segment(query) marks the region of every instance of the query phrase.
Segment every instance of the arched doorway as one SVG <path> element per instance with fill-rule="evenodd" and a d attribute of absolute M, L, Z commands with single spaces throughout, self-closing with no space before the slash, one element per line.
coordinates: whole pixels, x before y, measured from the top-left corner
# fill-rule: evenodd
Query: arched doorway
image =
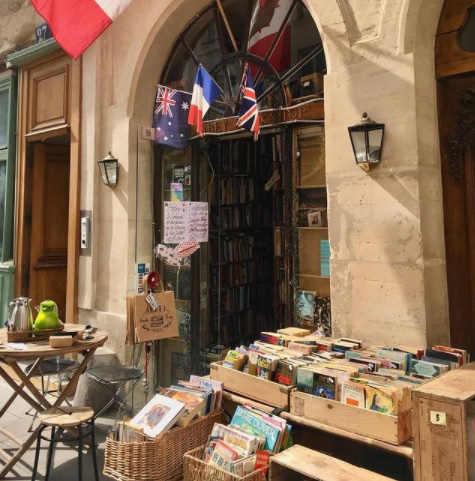
<path fill-rule="evenodd" d="M 321 39 L 310 13 L 301 0 L 247 1 L 225 0 L 212 2 L 192 20 L 178 37 L 158 83 L 167 88 L 191 92 L 197 67 L 201 62 L 222 89 L 222 97 L 214 103 L 205 118 L 205 139 L 192 138 L 185 151 L 159 145 L 155 153 L 154 203 L 155 207 L 155 239 L 159 242 L 163 234 L 164 204 L 177 195 L 172 186 L 181 183 L 179 200 L 208 202 L 210 206 L 209 242 L 202 245 L 198 252 L 178 268 L 160 260 L 158 268 L 163 274 L 164 283 L 174 290 L 183 319 L 180 340 L 163 341 L 161 348 L 161 379 L 166 385 L 191 372 L 206 372 L 206 365 L 220 357 L 225 349 L 257 340 L 261 331 L 272 331 L 293 324 L 295 311 L 302 308 L 303 296 L 298 298 L 300 290 L 309 292 L 311 308 L 329 319 L 329 273 L 323 272 L 320 262 L 320 242 L 328 240 L 323 119 L 323 75 L 327 72 Z M 235 124 L 240 105 L 239 89 L 246 62 L 252 70 L 261 117 L 261 134 L 258 142 Z M 323 208 L 311 218 L 315 225 L 307 225 L 309 212 L 300 213 L 299 207 L 313 196 L 318 196 Z M 302 176 L 296 174 L 297 152 L 301 154 Z"/>
<path fill-rule="evenodd" d="M 446 0 L 441 14 L 436 42 L 436 73 L 438 81 L 438 108 L 444 205 L 444 217 L 451 345 L 469 350 L 470 354 L 475 355 L 475 152 L 474 148 L 475 132 L 475 2 L 471 0 L 460 1 Z"/>

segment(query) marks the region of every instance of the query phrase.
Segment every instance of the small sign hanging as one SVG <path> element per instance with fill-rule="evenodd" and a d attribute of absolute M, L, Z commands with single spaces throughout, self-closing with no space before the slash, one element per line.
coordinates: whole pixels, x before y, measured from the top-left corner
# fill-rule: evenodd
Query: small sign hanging
<path fill-rule="evenodd" d="M 154 312 L 158 310 L 159 305 L 156 300 L 154 294 L 151 292 L 147 295 L 146 300 L 151 310 Z"/>

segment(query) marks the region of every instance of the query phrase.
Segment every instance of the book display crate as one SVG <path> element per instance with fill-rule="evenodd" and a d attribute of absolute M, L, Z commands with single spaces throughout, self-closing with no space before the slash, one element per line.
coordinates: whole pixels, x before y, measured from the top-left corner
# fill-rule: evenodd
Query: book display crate
<path fill-rule="evenodd" d="M 236 370 L 224 367 L 221 362 L 211 363 L 210 375 L 211 379 L 223 382 L 226 390 L 260 402 L 275 407 L 288 411 L 290 406 L 289 397 L 294 386 L 286 386 Z"/>
<path fill-rule="evenodd" d="M 443 479 L 458 481 L 474 481 L 475 474 L 475 363 L 470 363 L 450 372 L 412 390 L 414 425 L 414 455 L 415 481 L 429 481 Z"/>
<path fill-rule="evenodd" d="M 290 396 L 290 413 L 299 416 L 338 428 L 391 444 L 398 445 L 403 443 L 412 437 L 411 411 L 406 411 L 395 416 L 369 410 L 345 404 L 340 402 L 322 398 L 294 390 Z"/>
<path fill-rule="evenodd" d="M 117 481 L 177 481 L 183 479 L 183 458 L 185 453 L 206 443 L 215 423 L 221 422 L 223 415 L 222 411 L 217 411 L 201 417 L 182 428 L 177 427 L 153 439 L 143 442 L 122 442 L 106 438 L 104 474 Z"/>
<path fill-rule="evenodd" d="M 334 481 L 391 481 L 389 478 L 356 466 L 335 458 L 299 445 L 296 445 L 272 457 L 270 461 L 270 470 L 269 481 L 298 481 L 305 480 Z"/>
<path fill-rule="evenodd" d="M 209 464 L 202 460 L 205 448 L 205 445 L 186 453 L 184 457 L 184 481 L 207 481 L 211 480 L 216 481 L 266 481 L 266 474 L 267 468 L 261 468 L 243 477 L 237 476 L 215 466 Z"/>

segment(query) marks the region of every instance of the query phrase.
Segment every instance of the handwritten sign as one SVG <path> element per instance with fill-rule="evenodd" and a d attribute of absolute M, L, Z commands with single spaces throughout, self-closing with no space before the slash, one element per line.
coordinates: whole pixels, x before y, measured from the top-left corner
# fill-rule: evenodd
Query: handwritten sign
<path fill-rule="evenodd" d="M 208 203 L 204 202 L 164 202 L 164 237 L 163 242 L 167 244 L 178 244 L 184 241 L 208 242 Z"/>

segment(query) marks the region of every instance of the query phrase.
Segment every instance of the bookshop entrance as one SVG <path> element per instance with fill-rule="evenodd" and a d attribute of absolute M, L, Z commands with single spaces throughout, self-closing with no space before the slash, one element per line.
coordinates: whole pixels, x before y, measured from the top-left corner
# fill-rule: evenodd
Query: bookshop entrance
<path fill-rule="evenodd" d="M 197 67 L 201 64 L 219 86 L 221 97 L 212 104 L 203 121 L 204 136 L 191 138 L 184 149 L 159 144 L 155 150 L 154 177 L 154 246 L 163 241 L 164 202 L 208 202 L 209 228 L 208 242 L 201 242 L 198 250 L 175 266 L 158 257 L 154 268 L 161 274 L 165 287 L 174 291 L 180 330 L 179 338 L 160 341 L 158 348 L 160 385 L 170 385 L 193 374 L 208 372 L 210 363 L 218 359 L 231 347 L 254 342 L 261 333 L 296 324 L 296 320 L 310 323 L 316 330 L 315 317 L 326 320 L 318 325 L 328 333 L 330 329 L 330 311 L 329 254 L 323 120 L 323 82 L 326 66 L 320 35 L 311 15 L 301 0 L 263 2 L 252 0 L 215 0 L 192 20 L 178 38 L 158 83 L 162 98 L 168 89 L 167 101 L 188 109 L 188 102 L 175 101 L 179 96 L 192 91 Z M 241 102 L 240 87 L 245 65 L 252 73 L 260 117 L 261 130 L 257 142 L 250 133 L 236 127 Z M 165 108 L 162 102 L 154 111 Z"/>
<path fill-rule="evenodd" d="M 175 292 L 180 328 L 180 338 L 161 341 L 159 354 L 163 368 L 161 383 L 173 383 L 188 372 L 199 373 L 209 371 L 209 364 L 220 358 L 226 350 L 237 345 L 248 345 L 258 339 L 261 334 L 297 324 L 330 334 L 330 287 L 327 199 L 323 126 L 315 120 L 314 125 L 294 126 L 283 125 L 263 130 L 257 142 L 248 133 L 238 133 L 193 141 L 186 151 L 161 146 L 157 154 L 161 160 L 155 174 L 155 204 L 158 217 L 155 225 L 160 226 L 163 221 L 162 210 L 165 202 L 181 200 L 207 202 L 209 209 L 209 242 L 201 244 L 198 251 L 177 265 L 171 265 L 159 258 L 157 268 L 162 275 L 165 287 Z M 181 184 L 180 192 L 176 192 L 176 184 Z M 161 226 L 155 235 L 160 236 Z"/>

